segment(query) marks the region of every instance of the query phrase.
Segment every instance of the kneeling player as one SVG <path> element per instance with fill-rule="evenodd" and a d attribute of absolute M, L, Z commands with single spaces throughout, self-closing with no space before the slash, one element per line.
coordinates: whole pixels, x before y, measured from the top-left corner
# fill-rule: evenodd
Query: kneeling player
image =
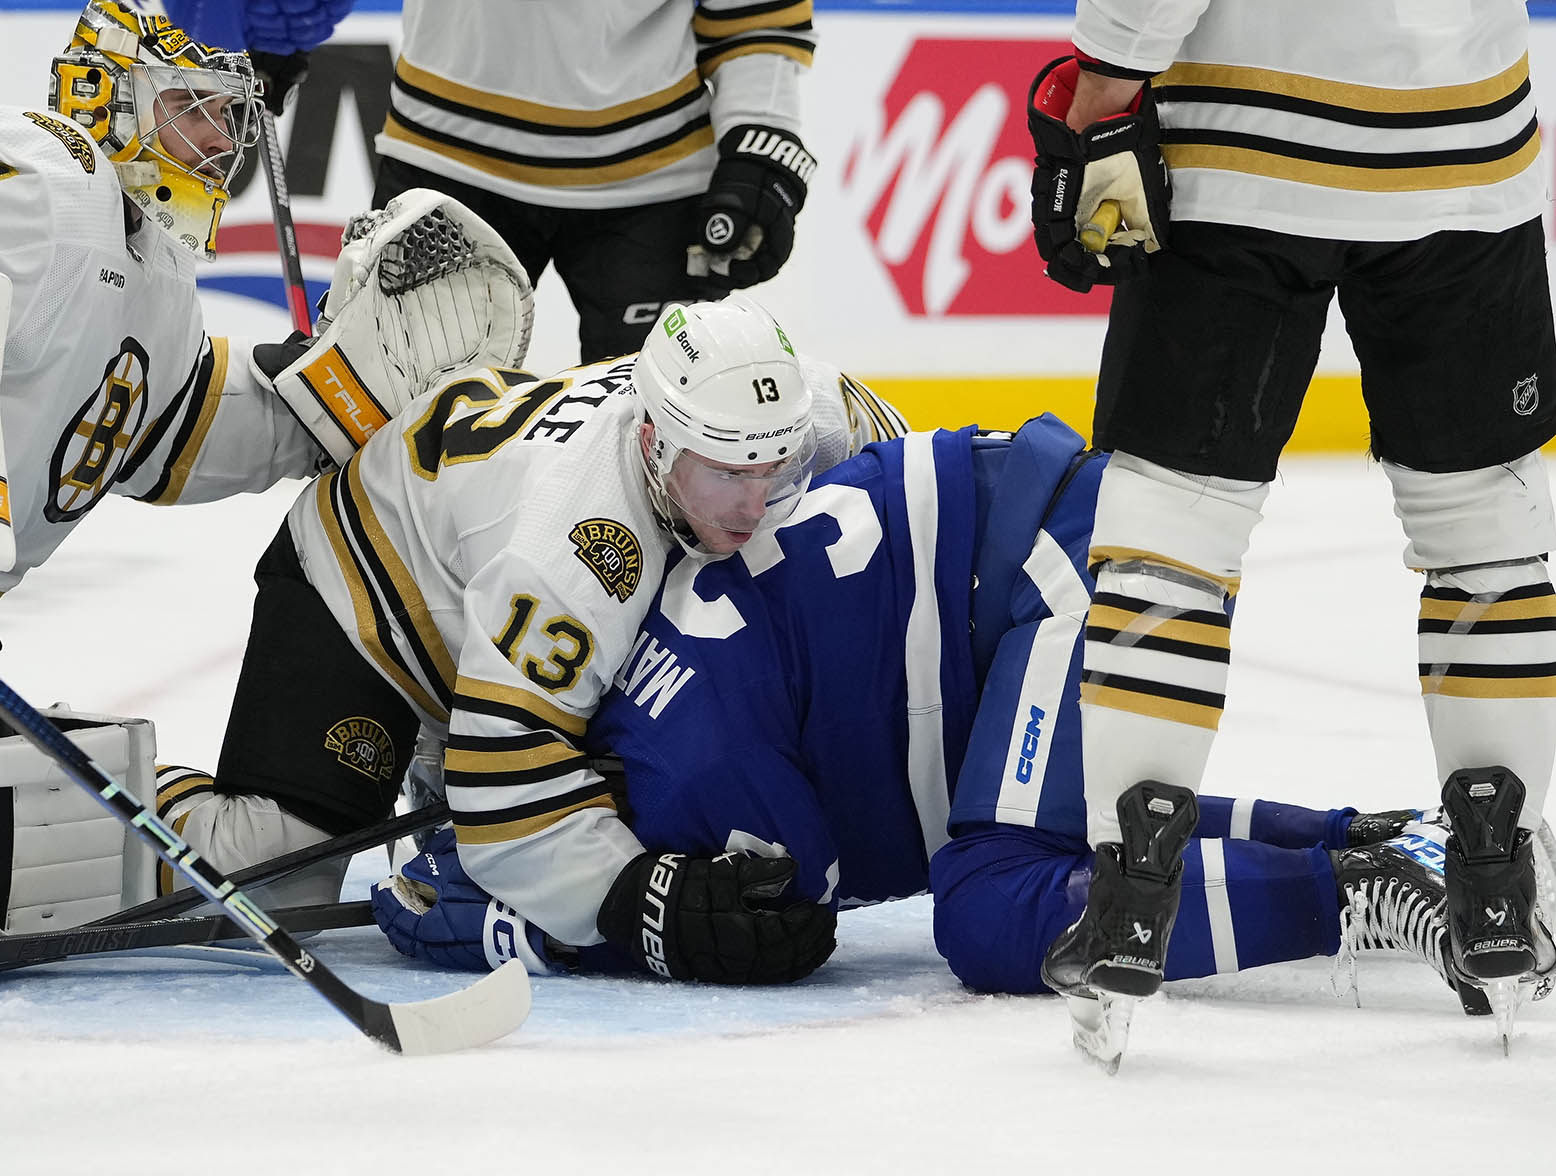
<path fill-rule="evenodd" d="M 1094 585 L 1085 567 L 1102 457 L 1051 416 L 1029 422 L 1013 440 L 970 431 L 915 435 L 877 446 L 817 482 L 787 524 L 708 566 L 682 560 L 669 573 L 589 733 L 599 748 L 621 755 L 633 827 L 659 871 L 660 890 L 646 892 L 672 909 L 685 856 L 732 852 L 789 858 L 794 863 L 785 897 L 851 906 L 934 890 L 936 942 L 958 976 L 974 988 L 1019 993 L 1045 990 L 1038 971 L 1047 946 L 1084 906 L 1093 858 L 1086 844 L 1077 718 L 1082 625 Z M 1167 974 L 1176 979 L 1361 948 L 1410 950 L 1449 979 L 1441 914 L 1441 841 L 1447 832 L 1416 812 L 1358 815 L 1263 802 L 1202 797 L 1198 835 L 1187 856 L 1181 915 Z M 413 955 L 470 967 L 494 966 L 516 953 L 544 964 L 546 940 L 458 874 L 445 842 L 431 847 L 375 893 L 378 917 L 397 947 Z M 699 951 L 711 921 L 665 921 L 658 901 L 614 889 L 599 916 L 612 943 L 639 943 L 628 964 L 679 979 L 695 973 L 687 954 Z M 585 968 L 617 963 L 600 950 L 577 957 Z"/>

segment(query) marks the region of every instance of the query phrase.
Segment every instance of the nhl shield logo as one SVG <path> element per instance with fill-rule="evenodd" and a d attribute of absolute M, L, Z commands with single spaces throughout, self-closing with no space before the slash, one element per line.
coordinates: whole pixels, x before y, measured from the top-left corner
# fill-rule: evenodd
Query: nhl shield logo
<path fill-rule="evenodd" d="M 1532 415 L 1538 407 L 1539 399 L 1537 380 L 1537 375 L 1533 374 L 1515 383 L 1513 390 L 1513 408 L 1516 414 L 1522 416 Z"/>
<path fill-rule="evenodd" d="M 632 595 L 639 583 L 642 572 L 642 548 L 635 535 L 624 525 L 608 518 L 592 518 L 576 524 L 569 533 L 569 538 L 575 546 L 577 556 L 590 570 L 608 592 L 624 603 Z"/>
<path fill-rule="evenodd" d="M 335 753 L 339 762 L 377 782 L 386 782 L 394 775 L 395 757 L 392 741 L 385 728 L 373 719 L 361 715 L 340 720 L 328 729 L 324 742 L 325 749 Z"/>

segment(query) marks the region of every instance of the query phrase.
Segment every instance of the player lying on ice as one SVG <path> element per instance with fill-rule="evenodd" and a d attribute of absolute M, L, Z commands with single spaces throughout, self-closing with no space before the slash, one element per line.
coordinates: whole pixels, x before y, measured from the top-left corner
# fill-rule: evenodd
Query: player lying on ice
<path fill-rule="evenodd" d="M 1044 992 L 1038 971 L 1048 945 L 1083 909 L 1093 858 L 1086 845 L 1077 712 L 1082 623 L 1093 587 L 1085 568 L 1098 482 L 1106 461 L 1055 417 L 1032 420 L 1013 438 L 944 431 L 877 444 L 816 482 L 787 522 L 716 563 L 677 559 L 590 728 L 590 742 L 623 758 L 632 829 L 649 852 L 635 866 L 644 885 L 613 887 L 598 920 L 609 946 L 576 953 L 557 947 L 467 880 L 446 831 L 373 894 L 378 919 L 400 951 L 454 966 L 482 969 L 517 954 L 537 968 L 561 961 L 589 968 L 634 966 L 677 978 L 737 981 L 798 978 L 813 961 L 794 954 L 773 911 L 798 900 L 847 907 L 932 890 L 936 941 L 956 975 L 975 989 Z M 1166 970 L 1175 979 L 1368 948 L 1405 949 L 1445 976 L 1441 817 L 1407 812 L 1316 811 L 1259 800 L 1202 797 L 1198 834 L 1186 854 L 1182 907 Z M 794 875 L 780 895 L 716 894 L 711 912 L 682 903 L 707 858 L 726 852 L 788 858 Z"/>

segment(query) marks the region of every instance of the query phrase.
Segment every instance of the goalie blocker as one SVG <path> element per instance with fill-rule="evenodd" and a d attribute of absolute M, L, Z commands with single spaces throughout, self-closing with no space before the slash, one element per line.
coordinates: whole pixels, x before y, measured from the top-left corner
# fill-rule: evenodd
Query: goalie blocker
<path fill-rule="evenodd" d="M 382 208 L 349 221 L 314 340 L 299 332 L 283 344 L 256 346 L 252 361 L 319 445 L 340 465 L 408 403 L 462 368 L 519 368 L 526 354 L 533 323 L 533 290 L 528 275 L 512 251 L 482 219 L 454 198 L 425 189 L 410 189 Z"/>

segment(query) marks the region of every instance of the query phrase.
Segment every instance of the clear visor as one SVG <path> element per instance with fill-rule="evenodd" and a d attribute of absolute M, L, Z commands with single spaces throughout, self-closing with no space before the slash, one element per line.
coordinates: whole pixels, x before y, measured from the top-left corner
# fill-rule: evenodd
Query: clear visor
<path fill-rule="evenodd" d="M 816 444 L 813 430 L 807 431 L 797 450 L 782 460 L 759 465 L 731 466 L 686 450 L 674 450 L 668 461 L 669 471 L 663 478 L 664 489 L 675 506 L 689 519 L 735 534 L 749 533 L 765 527 L 776 527 L 790 516 L 814 473 Z"/>
<path fill-rule="evenodd" d="M 244 150 L 258 143 L 261 107 L 252 78 L 236 72 L 138 64 L 134 67 L 141 76 L 136 99 L 141 103 L 141 143 L 189 173 L 223 189 L 229 188 L 242 166 Z"/>

